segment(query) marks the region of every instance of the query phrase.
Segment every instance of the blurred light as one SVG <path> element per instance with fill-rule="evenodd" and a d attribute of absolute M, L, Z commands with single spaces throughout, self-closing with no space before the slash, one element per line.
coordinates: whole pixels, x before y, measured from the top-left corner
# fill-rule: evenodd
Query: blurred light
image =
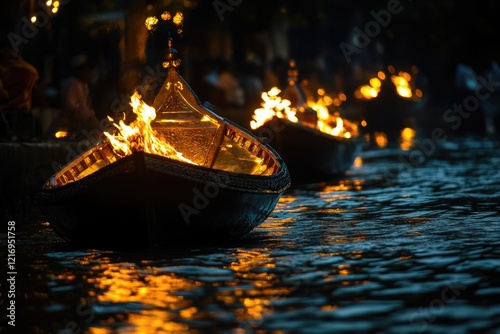
<path fill-rule="evenodd" d="M 375 132 L 374 135 L 375 139 L 375 143 L 376 143 L 378 147 L 383 148 L 387 146 L 388 142 L 387 135 L 383 132 Z"/>
<path fill-rule="evenodd" d="M 59 131 L 55 133 L 55 137 L 58 138 L 63 138 L 67 136 L 68 134 L 68 132 L 66 131 Z"/>
<path fill-rule="evenodd" d="M 52 4 L 52 0 L 48 0 L 46 3 L 46 4 L 49 8 Z"/>
<path fill-rule="evenodd" d="M 53 4 L 54 7 L 57 8 L 60 6 L 60 2 L 58 1 L 54 1 Z"/>
<path fill-rule="evenodd" d="M 181 12 L 177 12 L 173 18 L 172 20 L 174 24 L 178 25 L 182 25 L 183 24 L 183 20 L 184 18 L 182 13 Z"/>
<path fill-rule="evenodd" d="M 37 17 L 36 16 L 32 16 L 31 18 L 31 22 L 34 23 L 37 21 Z"/>
<path fill-rule="evenodd" d="M 146 18 L 145 23 L 145 27 L 146 25 L 147 30 L 153 30 L 158 22 L 158 20 L 155 16 L 151 16 L 151 17 Z"/>
<path fill-rule="evenodd" d="M 58 12 L 58 8 L 57 7 L 53 7 L 55 8 L 52 8 L 52 11 L 54 14 Z"/>
<path fill-rule="evenodd" d="M 167 11 L 163 12 L 161 15 L 161 19 L 166 21 L 171 19 L 171 14 Z"/>

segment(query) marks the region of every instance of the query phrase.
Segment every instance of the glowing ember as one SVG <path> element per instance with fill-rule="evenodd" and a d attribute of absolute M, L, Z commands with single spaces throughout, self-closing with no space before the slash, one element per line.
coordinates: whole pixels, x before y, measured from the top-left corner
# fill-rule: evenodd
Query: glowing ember
<path fill-rule="evenodd" d="M 138 151 L 154 154 L 181 161 L 187 162 L 193 164 L 197 164 L 183 157 L 181 153 L 176 151 L 170 144 L 166 142 L 165 138 L 152 128 L 151 123 L 156 117 L 156 110 L 141 100 L 140 94 L 136 91 L 131 97 L 130 105 L 133 107 L 133 111 L 138 117 L 128 125 L 124 124 L 124 120 L 120 120 L 118 124 L 112 123 L 118 130 L 117 134 L 104 133 L 112 146 L 114 151 L 118 156 L 123 157 Z M 113 119 L 108 117 L 111 122 Z"/>

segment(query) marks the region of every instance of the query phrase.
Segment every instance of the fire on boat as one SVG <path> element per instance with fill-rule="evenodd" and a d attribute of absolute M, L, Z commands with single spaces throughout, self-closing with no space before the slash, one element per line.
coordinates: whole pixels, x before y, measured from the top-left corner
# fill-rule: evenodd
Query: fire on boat
<path fill-rule="evenodd" d="M 151 107 L 135 92 L 130 102 L 136 118 L 130 122 L 124 119 L 114 124 L 116 131 L 105 133 L 105 139 L 67 164 L 47 181 L 36 197 L 36 203 L 58 235 L 72 243 L 86 245 L 130 247 L 152 247 L 189 242 L 209 242 L 242 238 L 263 222 L 273 210 L 280 196 L 290 185 L 290 177 L 287 167 L 278 153 L 246 129 L 218 115 L 210 103 L 202 103 L 178 72 L 180 60 L 169 38 L 169 49 L 164 66 L 169 73 Z"/>

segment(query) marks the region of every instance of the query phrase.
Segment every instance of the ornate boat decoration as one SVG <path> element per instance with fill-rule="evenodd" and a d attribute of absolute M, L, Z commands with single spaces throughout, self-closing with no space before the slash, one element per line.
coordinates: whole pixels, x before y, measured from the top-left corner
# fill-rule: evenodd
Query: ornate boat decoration
<path fill-rule="evenodd" d="M 273 210 L 280 196 L 290 185 L 290 174 L 282 159 L 269 145 L 262 143 L 251 132 L 228 120 L 217 115 L 209 103 L 202 103 L 178 72 L 180 60 L 170 38 L 168 54 L 163 66 L 168 69 L 168 75 L 151 107 L 145 104 L 136 93 L 130 101 L 137 118 L 128 125 L 122 120 L 115 125 L 118 131 L 106 134 L 105 139 L 67 164 L 47 181 L 36 197 L 36 203 L 57 234 L 71 243 L 109 247 L 150 247 L 189 242 L 208 242 L 241 238 L 260 225 Z"/>
<path fill-rule="evenodd" d="M 274 86 L 269 92 L 262 93 L 263 104 L 254 112 L 250 127 L 257 136 L 266 138 L 268 143 L 274 148 L 286 162 L 293 180 L 304 181 L 320 181 L 344 175 L 353 165 L 356 158 L 361 152 L 366 142 L 365 138 L 361 135 L 356 123 L 343 118 L 337 113 L 332 114 L 328 109 L 333 100 L 325 95 L 324 90 L 320 92 L 319 99 L 315 100 L 310 92 L 306 93 L 298 82 L 298 72 L 292 59 L 288 72 L 289 84 L 283 91 Z"/>

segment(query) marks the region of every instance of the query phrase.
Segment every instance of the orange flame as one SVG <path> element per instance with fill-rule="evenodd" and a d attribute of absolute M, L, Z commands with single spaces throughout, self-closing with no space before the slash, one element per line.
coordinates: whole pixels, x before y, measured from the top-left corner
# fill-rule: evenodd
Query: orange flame
<path fill-rule="evenodd" d="M 291 102 L 278 96 L 281 90 L 276 87 L 272 87 L 270 91 L 261 93 L 261 96 L 264 102 L 261 104 L 262 108 L 257 108 L 254 112 L 253 118 L 250 124 L 251 129 L 257 129 L 275 116 L 279 118 L 285 118 L 292 122 L 297 123 L 296 111 L 290 108 Z"/>
<path fill-rule="evenodd" d="M 318 90 L 319 98 L 317 102 L 308 101 L 306 106 L 316 111 L 317 117 L 317 122 L 313 126 L 320 131 L 333 136 L 338 136 L 348 138 L 358 135 L 357 125 L 353 123 L 343 119 L 337 115 L 335 116 L 331 115 L 327 107 L 333 104 L 337 106 L 346 99 L 345 94 L 341 93 L 337 98 L 333 99 L 330 96 L 326 95 L 324 89 Z M 255 110 L 250 123 L 251 129 L 257 129 L 274 117 L 283 118 L 295 123 L 299 123 L 299 118 L 296 116 L 299 111 L 291 107 L 291 102 L 278 96 L 281 90 L 274 86 L 269 92 L 263 92 L 261 96 L 263 100 L 262 107 Z M 304 125 L 311 126 L 309 123 L 301 122 Z"/>
<path fill-rule="evenodd" d="M 152 128 L 151 123 L 156 117 L 156 110 L 141 100 L 141 95 L 136 91 L 131 97 L 130 105 L 133 107 L 133 111 L 138 117 L 128 125 L 121 119 L 118 124 L 112 123 L 118 130 L 117 134 L 104 133 L 112 146 L 114 151 L 118 156 L 123 157 L 138 151 L 154 154 L 181 161 L 187 162 L 193 164 L 197 164 L 183 157 L 181 153 L 176 151 L 173 146 L 168 143 L 163 136 Z M 114 120 L 108 116 L 109 121 Z"/>
<path fill-rule="evenodd" d="M 338 97 L 333 98 L 326 94 L 324 89 L 319 89 L 318 92 L 319 97 L 317 101 L 308 101 L 307 103 L 308 107 L 316 111 L 318 120 L 317 121 L 316 128 L 322 132 L 335 136 L 350 138 L 358 135 L 358 129 L 356 124 L 343 119 L 336 112 L 335 115 L 331 115 L 328 107 L 332 105 L 339 107 L 341 102 L 346 100 L 345 94 L 340 93 Z"/>
<path fill-rule="evenodd" d="M 396 75 L 394 66 L 389 66 L 388 70 L 391 74 L 390 78 L 396 89 L 397 94 L 402 97 L 408 99 L 413 98 L 417 100 L 423 98 L 422 90 L 413 88 L 411 75 L 407 72 L 401 71 Z M 369 84 L 360 86 L 354 93 L 357 99 L 364 99 L 368 100 L 377 97 L 380 92 L 381 86 L 381 80 L 385 80 L 386 76 L 383 71 L 379 71 L 376 78 L 375 76 L 369 80 Z M 418 72 L 415 66 L 412 72 Z"/>

